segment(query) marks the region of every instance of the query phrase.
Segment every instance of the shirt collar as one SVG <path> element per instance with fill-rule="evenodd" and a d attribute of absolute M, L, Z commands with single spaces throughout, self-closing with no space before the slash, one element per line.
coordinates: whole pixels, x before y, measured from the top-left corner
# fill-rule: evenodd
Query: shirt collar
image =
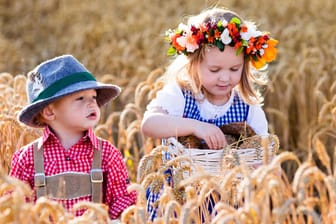
<path fill-rule="evenodd" d="M 85 134 L 79 141 L 86 141 L 88 139 L 90 140 L 93 146 L 97 149 L 99 149 L 99 143 L 98 139 L 94 133 L 94 131 L 90 128 Z M 48 138 L 52 138 L 57 139 L 57 137 L 51 130 L 49 126 L 46 126 L 46 128 L 44 130 L 42 138 L 42 143 L 44 144 L 47 140 Z"/>
<path fill-rule="evenodd" d="M 98 139 L 93 130 L 93 129 L 90 128 L 83 137 L 82 139 L 86 137 L 87 138 L 89 138 L 91 142 L 95 148 L 95 149 L 99 149 L 99 143 Z"/>
<path fill-rule="evenodd" d="M 234 97 L 237 92 L 234 88 L 233 90 L 232 88 L 230 96 L 228 100 L 224 105 L 230 105 L 233 103 Z M 204 98 L 204 102 L 202 103 L 206 102 L 206 104 L 210 104 L 214 106 L 215 106 L 217 105 L 215 105 L 210 102 L 209 102 L 207 98 Z M 201 98 L 202 100 L 204 96 L 201 92 L 199 96 L 201 97 Z M 223 105 L 219 105 L 221 106 L 216 106 L 218 107 L 222 107 Z"/>

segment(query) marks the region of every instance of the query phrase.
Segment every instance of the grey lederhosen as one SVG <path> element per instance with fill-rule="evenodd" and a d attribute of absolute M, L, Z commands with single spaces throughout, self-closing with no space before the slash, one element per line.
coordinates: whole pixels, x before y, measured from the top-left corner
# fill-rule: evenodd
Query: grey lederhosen
<path fill-rule="evenodd" d="M 44 169 L 44 163 L 42 139 L 40 138 L 34 142 L 34 166 L 35 172 L 34 181 L 34 185 L 36 189 L 36 194 L 37 198 L 43 196 L 49 196 L 56 199 L 73 199 L 78 197 L 92 195 L 92 201 L 98 203 L 102 202 L 102 191 L 103 173 L 101 168 L 101 164 L 102 142 L 99 138 L 99 150 L 94 149 L 93 159 L 90 174 L 86 173 L 76 172 L 65 172 L 50 176 L 45 176 Z"/>

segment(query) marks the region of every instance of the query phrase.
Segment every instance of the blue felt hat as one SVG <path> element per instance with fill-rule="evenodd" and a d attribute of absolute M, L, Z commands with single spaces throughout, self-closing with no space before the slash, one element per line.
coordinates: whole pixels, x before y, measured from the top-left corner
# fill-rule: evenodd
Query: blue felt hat
<path fill-rule="evenodd" d="M 45 106 L 59 98 L 73 93 L 78 91 L 90 89 L 97 89 L 97 102 L 100 107 L 112 99 L 119 95 L 121 90 L 119 86 L 110 84 L 104 84 L 96 81 L 92 74 L 75 58 L 71 55 L 63 55 L 44 62 L 37 66 L 35 69 L 28 73 L 27 82 L 27 92 L 29 104 L 21 110 L 18 116 L 19 121 L 31 127 L 43 127 L 35 119 L 38 114 Z"/>

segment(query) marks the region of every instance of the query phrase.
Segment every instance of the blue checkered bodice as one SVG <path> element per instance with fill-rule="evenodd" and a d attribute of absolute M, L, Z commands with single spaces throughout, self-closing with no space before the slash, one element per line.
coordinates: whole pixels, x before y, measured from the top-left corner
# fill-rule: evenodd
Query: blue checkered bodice
<path fill-rule="evenodd" d="M 231 123 L 235 122 L 239 122 L 246 121 L 248 115 L 249 109 L 249 105 L 244 102 L 239 96 L 236 92 L 233 99 L 233 103 L 229 108 L 227 112 L 222 116 L 214 119 L 205 119 L 201 117 L 199 109 L 196 103 L 196 99 L 195 99 L 190 91 L 182 90 L 183 94 L 185 98 L 185 106 L 184 110 L 183 117 L 188 118 L 190 118 L 205 122 L 214 124 L 218 126 L 220 126 Z"/>

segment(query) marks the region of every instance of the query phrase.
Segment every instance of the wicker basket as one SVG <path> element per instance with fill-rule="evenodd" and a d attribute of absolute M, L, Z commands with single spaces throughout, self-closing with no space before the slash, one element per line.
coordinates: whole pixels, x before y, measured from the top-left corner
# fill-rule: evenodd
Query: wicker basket
<path fill-rule="evenodd" d="M 192 168 L 193 170 L 201 168 L 207 173 L 217 175 L 221 174 L 226 169 L 243 164 L 250 168 L 250 169 L 254 169 L 259 166 L 263 164 L 264 158 L 268 157 L 268 162 L 274 157 L 279 148 L 279 144 L 277 136 L 273 135 L 269 135 L 266 141 L 268 144 L 268 152 L 262 147 L 261 138 L 260 136 L 255 136 L 255 139 L 249 137 L 249 144 L 244 146 L 252 146 L 254 147 L 244 148 L 227 147 L 221 150 L 204 149 L 190 148 L 186 148 L 179 142 L 175 138 L 171 138 L 167 139 L 168 149 L 170 153 L 173 157 L 181 156 L 185 156 L 190 158 L 192 162 Z"/>

